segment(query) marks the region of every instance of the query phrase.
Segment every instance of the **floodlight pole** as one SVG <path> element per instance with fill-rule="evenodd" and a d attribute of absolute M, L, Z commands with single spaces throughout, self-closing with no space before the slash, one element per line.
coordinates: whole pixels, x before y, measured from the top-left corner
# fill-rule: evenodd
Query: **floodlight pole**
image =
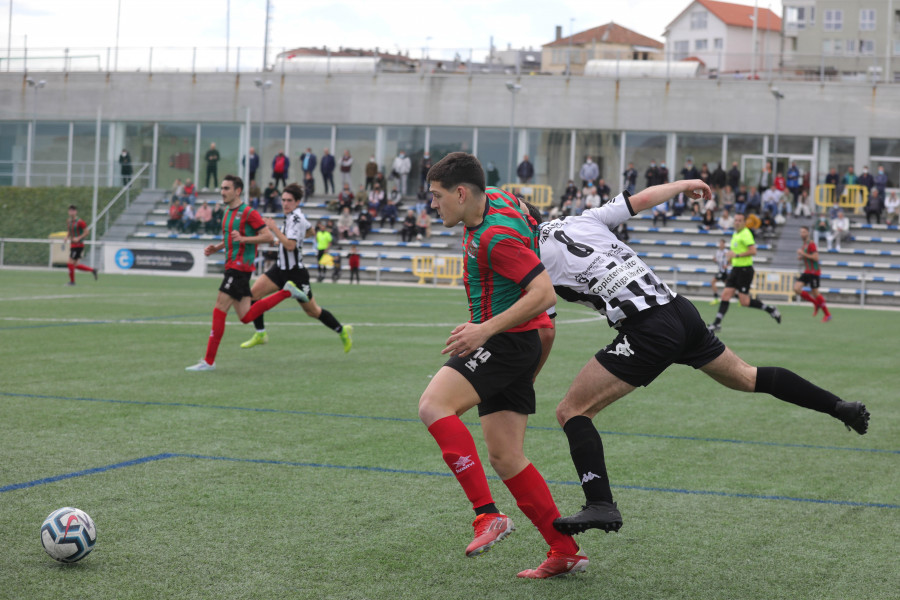
<path fill-rule="evenodd" d="M 775 119 L 774 142 L 773 155 L 774 153 L 773 164 L 773 178 L 778 169 L 777 165 L 779 146 L 780 111 L 780 101 L 786 96 L 777 89 L 773 87 L 771 91 L 776 101 Z"/>
<path fill-rule="evenodd" d="M 511 81 L 507 81 L 506 84 L 507 89 L 511 92 L 512 96 L 509 135 L 508 160 L 508 165 L 507 175 L 509 183 L 514 183 L 513 175 L 514 131 L 515 105 L 516 94 L 522 89 L 522 86 Z"/>

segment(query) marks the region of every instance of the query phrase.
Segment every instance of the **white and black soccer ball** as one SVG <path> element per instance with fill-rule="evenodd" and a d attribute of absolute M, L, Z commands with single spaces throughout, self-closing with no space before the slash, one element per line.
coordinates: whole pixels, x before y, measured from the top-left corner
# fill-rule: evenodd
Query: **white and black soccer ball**
<path fill-rule="evenodd" d="M 96 541 L 96 527 L 91 517 L 81 510 L 70 507 L 63 507 L 50 514 L 42 524 L 40 532 L 42 546 L 51 557 L 60 562 L 71 563 L 79 561 L 92 551 Z"/>

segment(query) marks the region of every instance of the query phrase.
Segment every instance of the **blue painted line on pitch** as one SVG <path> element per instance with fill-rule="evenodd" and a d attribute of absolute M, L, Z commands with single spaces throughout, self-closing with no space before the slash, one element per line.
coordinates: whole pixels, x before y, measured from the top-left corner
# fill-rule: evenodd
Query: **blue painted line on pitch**
<path fill-rule="evenodd" d="M 335 418 L 420 423 L 420 419 L 414 418 L 392 417 L 330 413 L 284 409 L 279 409 L 172 402 L 122 400 L 118 399 L 101 399 L 97 398 L 0 392 L 0 396 L 77 401 L 108 403 L 115 404 L 208 409 L 280 414 L 288 414 Z M 762 446 L 877 453 L 900 454 L 900 450 L 833 446 L 806 444 L 703 437 L 609 431 L 600 430 L 599 434 L 658 439 L 664 439 Z M 527 429 L 560 432 L 560 427 L 534 426 L 527 426 Z M 480 423 L 464 423 L 470 427 L 481 427 Z"/>
<path fill-rule="evenodd" d="M 356 465 L 339 465 L 324 463 L 290 461 L 270 459 L 257 459 L 184 453 L 162 453 L 145 457 L 32 481 L 0 487 L 0 493 L 17 490 L 77 477 L 95 474 L 126 467 L 173 458 L 181 458 L 254 464 L 327 469 L 409 475 L 444 477 L 453 477 L 453 473 L 406 469 L 402 469 Z M 850 501 L 795 497 L 778 495 L 765 495 L 738 493 L 709 490 L 695 490 L 618 484 L 611 487 L 629 490 L 723 497 L 756 500 L 786 501 L 869 508 L 900 509 L 900 504 Z M 561 485 L 576 486 L 581 484 L 575 481 L 546 481 L 552 485 Z M 500 481 L 498 476 L 489 476 L 489 480 Z"/>

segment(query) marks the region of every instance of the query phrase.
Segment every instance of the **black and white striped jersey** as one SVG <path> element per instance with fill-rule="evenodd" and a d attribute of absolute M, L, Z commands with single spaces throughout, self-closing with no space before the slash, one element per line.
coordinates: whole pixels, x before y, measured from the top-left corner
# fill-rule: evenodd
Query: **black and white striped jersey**
<path fill-rule="evenodd" d="M 623 193 L 601 207 L 588 210 L 578 216 L 558 219 L 541 224 L 539 243 L 541 259 L 550 276 L 557 294 L 564 300 L 584 304 L 606 315 L 611 326 L 615 327 L 617 322 L 654 306 L 668 304 L 676 295 L 637 255 L 635 251 L 615 237 L 611 230 L 634 215 L 627 193 Z"/>
<path fill-rule="evenodd" d="M 278 267 L 283 270 L 289 270 L 297 267 L 304 268 L 302 257 L 302 242 L 306 233 L 311 226 L 310 222 L 306 219 L 299 207 L 285 216 L 282 231 L 287 238 L 298 242 L 294 250 L 288 251 L 283 245 L 279 247 L 278 262 Z"/>
<path fill-rule="evenodd" d="M 728 248 L 717 248 L 714 258 L 719 271 L 722 272 L 726 272 L 729 270 L 729 266 L 730 260 L 727 256 Z"/>

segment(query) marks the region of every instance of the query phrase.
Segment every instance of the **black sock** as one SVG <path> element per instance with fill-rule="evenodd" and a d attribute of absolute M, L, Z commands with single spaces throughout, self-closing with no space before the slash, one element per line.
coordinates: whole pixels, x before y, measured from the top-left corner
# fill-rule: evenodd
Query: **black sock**
<path fill-rule="evenodd" d="M 264 318 L 263 313 L 253 321 L 255 327 L 257 331 L 261 331 L 265 329 Z M 256 301 L 252 301 L 250 306 L 254 305 Z"/>
<path fill-rule="evenodd" d="M 754 298 L 749 301 L 748 307 L 751 308 L 763 310 L 770 314 L 774 311 L 775 307 L 764 303 L 757 298 Z"/>
<path fill-rule="evenodd" d="M 318 318 L 323 324 L 338 333 L 340 333 L 343 328 L 340 322 L 327 310 L 323 308 Z"/>
<path fill-rule="evenodd" d="M 570 453 L 582 486 L 582 490 L 588 502 L 597 501 L 612 502 L 612 495 L 606 468 L 601 438 L 591 419 L 585 416 L 577 416 L 568 420 L 563 427 L 568 439 L 570 447 Z"/>
<path fill-rule="evenodd" d="M 730 302 L 723 299 L 720 303 L 717 314 L 714 321 L 714 324 L 720 324 L 728 310 L 730 305 Z"/>
<path fill-rule="evenodd" d="M 758 367 L 756 380 L 755 393 L 767 393 L 779 399 L 799 406 L 828 414 L 837 417 L 836 408 L 841 399 L 827 390 L 822 389 L 789 370 L 779 367 Z"/>
<path fill-rule="evenodd" d="M 476 515 L 494 513 L 499 513 L 499 511 L 493 502 L 482 506 L 474 508 Z"/>

